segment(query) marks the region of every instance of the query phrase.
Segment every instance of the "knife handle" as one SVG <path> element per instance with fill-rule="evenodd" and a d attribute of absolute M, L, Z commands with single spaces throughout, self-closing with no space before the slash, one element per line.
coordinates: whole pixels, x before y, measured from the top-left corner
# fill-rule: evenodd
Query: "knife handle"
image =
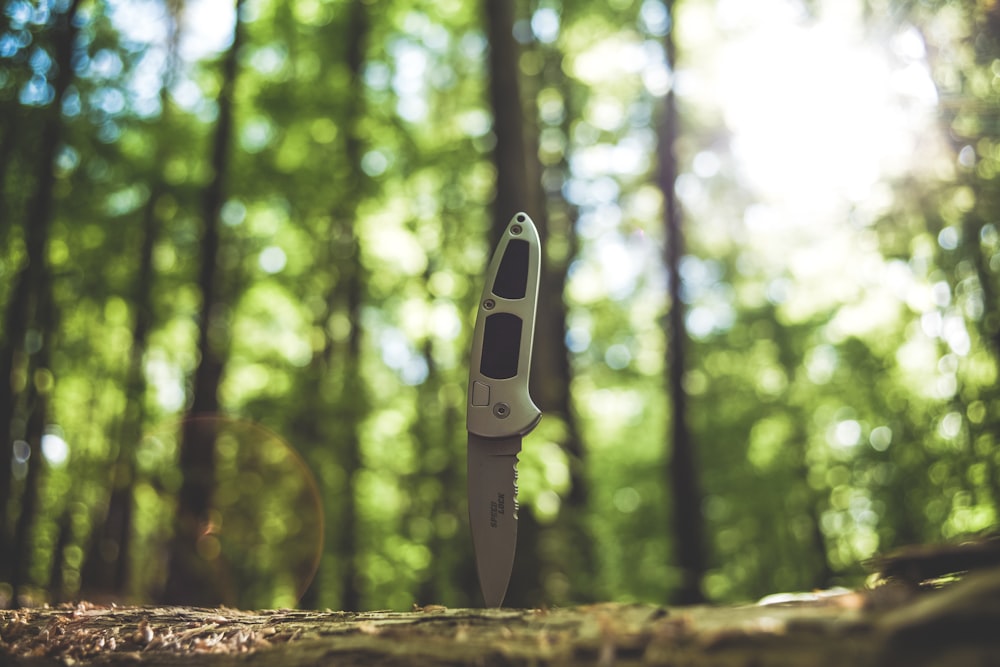
<path fill-rule="evenodd" d="M 540 269 L 540 240 L 533 222 L 526 213 L 516 213 L 510 221 L 491 259 L 479 305 L 472 347 L 468 396 L 467 431 L 485 437 L 503 437 L 530 432 L 542 414 L 529 395 L 528 386 L 534 332 Z"/>

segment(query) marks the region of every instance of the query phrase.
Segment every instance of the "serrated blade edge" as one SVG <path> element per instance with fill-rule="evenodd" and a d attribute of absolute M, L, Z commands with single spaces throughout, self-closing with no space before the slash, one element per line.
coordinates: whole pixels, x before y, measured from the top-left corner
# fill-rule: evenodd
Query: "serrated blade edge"
<path fill-rule="evenodd" d="M 478 575 L 486 607 L 501 607 L 511 576 L 515 553 L 517 530 L 517 457 L 521 449 L 522 437 L 517 435 L 506 438 L 486 438 L 470 433 L 468 443 L 468 494 L 469 516 Z"/>

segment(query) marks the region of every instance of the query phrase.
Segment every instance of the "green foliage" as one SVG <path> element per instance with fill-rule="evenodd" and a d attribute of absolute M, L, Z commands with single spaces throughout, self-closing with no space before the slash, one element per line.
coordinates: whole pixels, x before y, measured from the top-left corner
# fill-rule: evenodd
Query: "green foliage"
<path fill-rule="evenodd" d="M 854 40 L 933 75 L 942 128 L 928 122 L 919 164 L 884 174 L 866 193 L 823 200 L 814 223 L 781 227 L 782 203 L 742 161 L 739 128 L 712 86 L 726 84 L 723 45 L 752 31 L 724 15 L 733 3 L 686 0 L 672 17 L 658 0 L 606 3 L 518 2 L 521 86 L 552 222 L 549 259 L 565 269 L 571 404 L 585 444 L 588 503 L 583 521 L 596 544 L 596 572 L 575 572 L 559 546 L 576 464 L 563 449 L 569 421 L 550 417 L 526 441 L 520 464 L 521 501 L 537 524 L 539 552 L 517 556 L 545 568 L 543 597 L 553 605 L 600 596 L 623 600 L 664 601 L 679 584 L 670 529 L 663 319 L 666 308 L 655 129 L 662 95 L 675 84 L 683 120 L 679 182 L 689 246 L 682 270 L 691 341 L 685 381 L 702 485 L 710 555 L 705 591 L 715 600 L 747 599 L 779 590 L 861 581 L 859 562 L 901 543 L 950 538 L 995 527 L 1000 496 L 998 364 L 1000 360 L 998 44 L 996 17 L 972 3 L 906 3 L 898 23 L 857 19 Z M 225 176 L 220 269 L 229 299 L 220 336 L 226 359 L 220 395 L 227 432 L 217 440 L 217 520 L 205 527 L 204 555 L 240 606 L 343 606 L 355 588 L 359 607 L 478 604 L 464 505 L 466 358 L 486 247 L 495 174 L 481 9 L 477 2 L 368 2 L 364 62 L 352 73 L 347 53 L 354 3 L 338 0 L 255 0 L 244 8 L 230 171 Z M 70 87 L 62 100 L 50 99 L 52 17 L 65 3 L 4 0 L 0 32 L 0 303 L 7 304 L 26 257 L 27 201 L 36 184 L 42 109 L 60 107 L 61 139 L 53 169 L 55 213 L 45 248 L 59 319 L 49 367 L 28 371 L 38 332 L 8 341 L 9 321 L 0 332 L 15 391 L 34 385 L 51 395 L 41 471 L 40 499 L 30 535 L 32 564 L 21 592 L 34 602 L 108 593 L 147 602 L 161 593 L 179 476 L 177 435 L 198 361 L 200 217 L 221 84 L 219 48 L 206 48 L 183 22 L 178 55 L 169 51 L 168 32 L 141 28 L 171 15 L 155 0 L 84 4 Z M 132 509 L 126 587 L 110 591 L 89 588 L 87 557 L 119 561 L 118 543 L 100 537 L 115 488 L 128 488 Z M 26 474 L 14 466 L 5 526 L 18 517 Z M 141 295 L 142 246 L 153 228 L 149 304 Z M 810 5 L 797 27 L 820 25 L 834 13 L 832 1 Z M 661 36 L 675 28 L 681 62 L 665 63 Z M 233 20 L 222 12 L 192 20 L 210 26 Z M 819 181 L 834 157 L 812 155 Z M 151 324 L 140 346 L 135 327 L 145 314 Z M 898 44 L 912 40 L 927 51 L 913 55 Z"/>

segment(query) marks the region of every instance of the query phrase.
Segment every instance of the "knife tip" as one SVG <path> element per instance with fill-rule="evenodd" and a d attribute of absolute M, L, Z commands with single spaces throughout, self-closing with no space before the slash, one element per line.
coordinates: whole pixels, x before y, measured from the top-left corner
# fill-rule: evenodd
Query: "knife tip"
<path fill-rule="evenodd" d="M 483 596 L 485 608 L 501 608 L 505 597 L 506 597 L 506 586 L 505 584 L 502 590 L 495 586 L 486 586 L 480 588 Z"/>
<path fill-rule="evenodd" d="M 503 596 L 499 597 L 485 597 L 485 608 L 496 608 L 498 609 L 502 607 L 503 600 Z"/>

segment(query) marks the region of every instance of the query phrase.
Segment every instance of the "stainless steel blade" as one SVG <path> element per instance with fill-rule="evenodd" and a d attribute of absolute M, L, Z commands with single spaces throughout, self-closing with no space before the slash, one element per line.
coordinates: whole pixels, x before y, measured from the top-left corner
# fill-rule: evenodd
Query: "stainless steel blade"
<path fill-rule="evenodd" d="M 470 433 L 468 441 L 468 498 L 470 522 L 479 579 L 486 607 L 501 607 L 511 576 L 515 552 L 517 529 L 517 456 L 521 450 L 522 437 L 517 435 L 506 438 L 486 438 Z"/>

